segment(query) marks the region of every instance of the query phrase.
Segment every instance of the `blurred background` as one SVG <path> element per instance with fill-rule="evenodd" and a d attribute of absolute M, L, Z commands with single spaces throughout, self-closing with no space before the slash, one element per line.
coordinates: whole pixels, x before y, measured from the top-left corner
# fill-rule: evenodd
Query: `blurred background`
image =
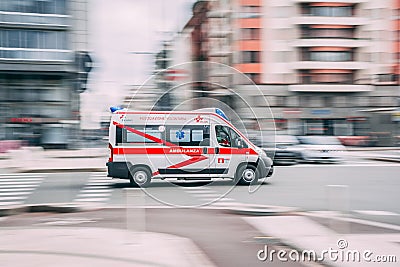
<path fill-rule="evenodd" d="M 204 97 L 219 99 L 226 103 L 250 125 L 255 116 L 259 121 L 255 130 L 270 130 L 271 119 L 279 134 L 337 136 L 344 145 L 369 146 L 399 146 L 400 102 L 400 39 L 399 0 L 325 1 L 302 0 L 290 1 L 236 0 L 198 1 L 183 0 L 175 1 L 162 0 L 150 1 L 132 0 L 100 1 L 78 0 L 0 0 L 0 146 L 3 151 L 23 145 L 70 149 L 85 146 L 94 146 L 107 135 L 110 105 L 120 105 L 138 110 L 161 109 L 167 110 L 186 100 Z M 251 81 L 241 78 L 227 68 L 201 69 L 195 65 L 179 67 L 179 64 L 193 61 L 222 63 L 244 73 Z M 157 100 L 158 96 L 181 82 L 181 76 L 189 76 L 194 81 L 200 77 L 209 83 L 194 83 Z M 222 84 L 241 96 L 252 107 L 255 114 L 248 114 L 232 93 L 216 84 Z M 199 101 L 192 101 L 187 110 L 205 106 Z M 265 115 L 269 103 L 274 119 Z M 260 94 L 266 97 L 268 104 L 260 98 Z M 145 81 L 154 74 L 151 82 Z"/>
<path fill-rule="evenodd" d="M 0 0 L 0 261 L 2 266 L 72 266 L 110 266 L 111 260 L 118 266 L 264 266 L 266 262 L 257 259 L 257 253 L 267 245 L 272 249 L 321 250 L 339 247 L 338 241 L 352 249 L 373 251 L 375 255 L 397 255 L 391 266 L 398 266 L 400 237 L 399 175 L 400 155 L 400 0 L 100 0 Z M 190 110 L 213 107 L 221 108 L 243 132 L 272 158 L 276 167 L 271 179 L 250 187 L 236 186 L 230 181 L 155 181 L 145 190 L 132 188 L 128 180 L 110 179 L 105 164 L 114 151 L 108 140 L 111 105 L 136 110 Z M 282 262 L 274 261 L 272 266 L 354 266 L 353 262 L 300 261 Z"/>

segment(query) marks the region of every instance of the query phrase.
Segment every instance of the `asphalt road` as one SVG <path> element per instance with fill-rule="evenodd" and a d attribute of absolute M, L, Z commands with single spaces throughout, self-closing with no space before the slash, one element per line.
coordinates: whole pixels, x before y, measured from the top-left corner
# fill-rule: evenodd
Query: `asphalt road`
<path fill-rule="evenodd" d="M 234 187 L 230 181 L 221 180 L 210 183 L 206 182 L 180 182 L 157 181 L 151 184 L 144 195 L 133 196 L 127 197 L 125 188 L 131 188 L 126 180 L 110 180 L 105 173 L 78 173 L 16 174 L 0 174 L 0 207 L 17 204 L 70 203 L 75 203 L 113 207 L 125 207 L 127 200 L 134 205 L 141 205 L 163 207 L 229 206 L 245 203 L 249 204 L 297 207 L 303 210 L 312 211 L 323 211 L 336 210 L 348 212 L 355 217 L 400 225 L 400 198 L 398 191 L 400 184 L 399 176 L 400 170 L 400 164 L 368 161 L 340 164 L 300 165 L 283 167 L 277 167 L 274 176 L 262 184 L 251 187 L 243 186 Z"/>
<path fill-rule="evenodd" d="M 287 262 L 277 261 L 269 262 L 262 262 L 257 259 L 257 252 L 264 247 L 264 243 L 260 242 L 257 238 L 263 235 L 244 221 L 240 216 L 227 214 L 214 210 L 184 209 L 147 209 L 145 212 L 145 228 L 140 230 L 171 234 L 183 237 L 190 238 L 209 258 L 216 266 L 266 266 L 308 266 L 321 266 L 318 264 L 313 263 Z M 92 227 L 126 229 L 126 211 L 123 209 L 107 209 L 86 212 L 63 214 L 38 213 L 32 214 L 23 214 L 10 217 L 0 223 L 1 227 L 23 228 L 60 227 Z M 157 244 L 154 245 L 153 249 L 155 256 L 157 252 Z M 287 248 L 281 244 L 279 249 Z M 270 249 L 275 249 L 275 246 L 270 246 Z M 128 228 L 128 230 L 139 230 L 134 229 Z"/>

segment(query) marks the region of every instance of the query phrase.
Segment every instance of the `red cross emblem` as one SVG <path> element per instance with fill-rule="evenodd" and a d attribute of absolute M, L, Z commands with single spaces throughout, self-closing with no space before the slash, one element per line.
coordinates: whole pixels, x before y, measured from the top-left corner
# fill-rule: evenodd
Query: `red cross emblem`
<path fill-rule="evenodd" d="M 197 122 L 199 122 L 203 120 L 203 119 L 199 114 L 194 120 Z"/>

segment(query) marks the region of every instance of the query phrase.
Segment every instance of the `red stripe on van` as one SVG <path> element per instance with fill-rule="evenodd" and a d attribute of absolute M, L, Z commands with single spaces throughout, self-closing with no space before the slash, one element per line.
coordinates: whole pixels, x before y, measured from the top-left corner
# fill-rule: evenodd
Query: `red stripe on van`
<path fill-rule="evenodd" d="M 167 167 L 169 169 L 178 169 L 194 163 L 202 161 L 209 158 L 206 157 L 201 155 L 202 156 L 191 156 L 193 157 L 187 160 L 171 166 Z"/>
<path fill-rule="evenodd" d="M 175 154 L 182 155 L 195 156 L 202 155 L 202 149 L 200 148 L 196 148 L 192 149 L 177 147 L 179 148 L 148 148 L 143 147 L 139 148 L 114 148 L 112 152 L 116 155 L 131 154 L 162 154 Z"/>
<path fill-rule="evenodd" d="M 247 153 L 253 155 L 257 155 L 256 151 L 250 148 L 228 148 L 223 147 L 219 148 L 219 154 L 245 154 Z"/>
<path fill-rule="evenodd" d="M 122 124 L 115 122 L 112 123 L 118 127 L 123 128 L 131 132 L 146 138 L 152 141 L 160 144 L 164 144 L 171 147 L 176 147 L 177 145 L 158 138 L 145 133 L 137 130 L 131 127 L 126 126 Z"/>

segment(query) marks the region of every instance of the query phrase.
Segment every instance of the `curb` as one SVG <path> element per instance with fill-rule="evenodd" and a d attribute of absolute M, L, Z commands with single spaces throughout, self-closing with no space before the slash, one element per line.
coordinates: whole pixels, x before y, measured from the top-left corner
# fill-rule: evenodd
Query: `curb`
<path fill-rule="evenodd" d="M 57 213 L 74 213 L 88 211 L 117 208 L 118 209 L 126 209 L 126 206 L 115 206 L 93 205 L 86 205 L 70 203 L 51 203 L 47 204 L 38 204 L 18 205 L 6 207 L 0 207 L 0 217 L 16 215 L 24 213 L 46 212 Z M 299 208 L 290 207 L 274 206 L 262 205 L 241 204 L 228 207 L 211 206 L 194 209 L 209 210 L 219 210 L 227 213 L 239 215 L 254 216 L 272 216 L 289 215 L 294 213 L 301 212 Z M 164 209 L 169 208 L 174 209 L 173 207 L 157 206 L 136 206 L 131 208 L 150 209 Z"/>
<path fill-rule="evenodd" d="M 0 217 L 16 215 L 24 213 L 46 212 L 59 213 L 72 213 L 85 211 L 94 210 L 95 206 L 90 209 L 88 206 L 80 206 L 75 204 L 67 203 L 53 203 L 49 204 L 42 204 L 22 205 L 18 205 L 6 207 L 0 207 Z"/>
<path fill-rule="evenodd" d="M 221 209 L 224 210 L 229 213 L 240 215 L 255 216 L 275 216 L 288 215 L 302 211 L 301 209 L 294 207 L 275 206 L 267 205 L 262 205 L 244 204 L 240 204 L 232 207 L 225 207 Z"/>

